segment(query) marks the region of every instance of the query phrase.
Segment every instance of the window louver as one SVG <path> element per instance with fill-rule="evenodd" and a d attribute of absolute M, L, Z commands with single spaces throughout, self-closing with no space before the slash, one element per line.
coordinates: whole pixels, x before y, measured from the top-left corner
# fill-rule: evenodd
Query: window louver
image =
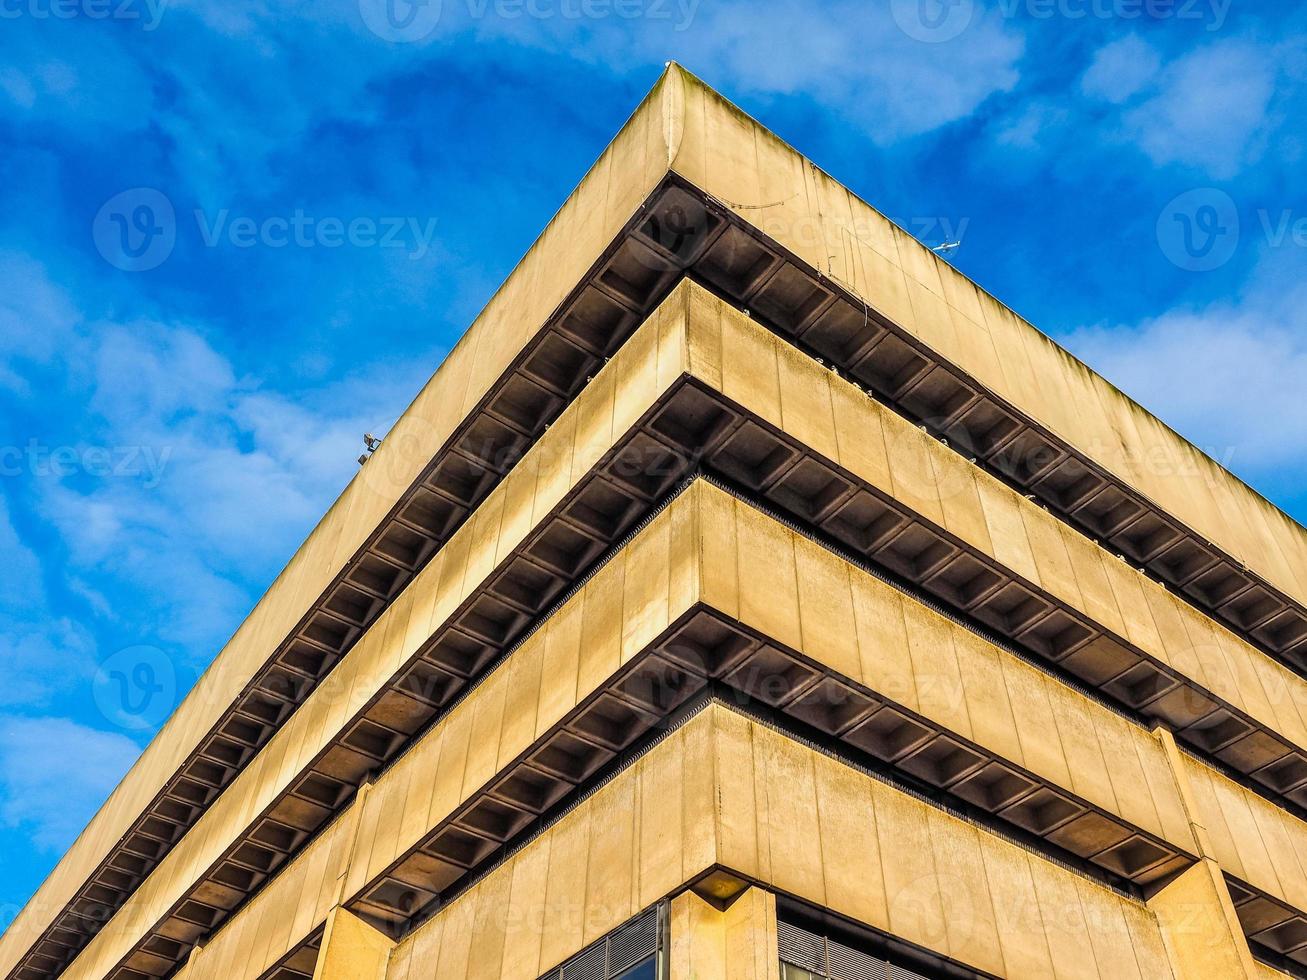
<path fill-rule="evenodd" d="M 661 951 L 665 932 L 661 905 L 647 910 L 601 939 L 563 964 L 542 975 L 540 980 L 611 980 L 632 967 L 655 956 Z"/>
<path fill-rule="evenodd" d="M 831 980 L 925 980 L 922 976 L 782 920 L 778 925 L 779 958 L 782 962 Z"/>

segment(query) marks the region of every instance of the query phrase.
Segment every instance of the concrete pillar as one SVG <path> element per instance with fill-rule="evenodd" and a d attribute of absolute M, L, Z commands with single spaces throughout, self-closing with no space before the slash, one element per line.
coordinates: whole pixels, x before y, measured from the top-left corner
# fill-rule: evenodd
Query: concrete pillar
<path fill-rule="evenodd" d="M 1254 980 L 1260 976 L 1238 918 L 1220 867 L 1211 855 L 1210 841 L 1200 813 L 1196 809 L 1191 787 L 1172 733 L 1163 727 L 1153 733 L 1161 741 L 1180 792 L 1199 855 L 1199 861 L 1158 890 L 1148 899 L 1147 904 L 1157 917 L 1170 960 L 1178 980 Z"/>
<path fill-rule="evenodd" d="M 669 917 L 670 947 L 669 954 L 670 980 L 779 980 L 779 965 L 776 929 L 776 903 L 774 895 L 758 887 L 749 887 L 726 903 L 712 902 L 689 889 L 672 899 Z"/>
<path fill-rule="evenodd" d="M 1209 858 L 1203 858 L 1151 897 L 1147 904 L 1157 917 L 1171 962 L 1178 980 L 1253 980 L 1259 976 L 1218 865 Z"/>
<path fill-rule="evenodd" d="M 312 980 L 384 980 L 391 951 L 394 945 L 388 937 L 343 907 L 336 906 L 329 914 Z"/>

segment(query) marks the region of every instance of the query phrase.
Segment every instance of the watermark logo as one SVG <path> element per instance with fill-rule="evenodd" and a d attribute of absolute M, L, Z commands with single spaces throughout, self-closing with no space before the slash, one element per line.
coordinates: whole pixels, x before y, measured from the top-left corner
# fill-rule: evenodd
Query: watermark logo
<path fill-rule="evenodd" d="M 221 209 L 211 215 L 196 209 L 194 216 L 203 244 L 210 249 L 225 245 L 240 249 L 263 247 L 278 249 L 289 247 L 304 248 L 376 248 L 405 250 L 412 259 L 421 259 L 428 254 L 436 232 L 436 218 L 420 219 L 414 216 L 355 216 L 347 220 L 338 216 L 314 216 L 298 208 L 288 215 L 273 215 L 257 219 L 248 215 L 233 216 L 228 209 Z"/>
<path fill-rule="evenodd" d="M 157 447 L 142 445 L 114 445 L 50 446 L 32 438 L 24 445 L 0 445 L 0 478 L 27 477 L 63 479 L 80 473 L 98 479 L 109 478 L 139 480 L 144 489 L 151 490 L 159 486 L 172 453 L 172 446 Z"/>
<path fill-rule="evenodd" d="M 383 40 L 395 43 L 411 43 L 423 40 L 433 32 L 440 21 L 442 10 L 442 0 L 359 0 L 359 9 L 364 23 L 372 32 Z"/>
<path fill-rule="evenodd" d="M 0 19 L 67 20 L 79 19 L 96 20 L 111 20 L 141 23 L 143 31 L 152 31 L 158 26 L 169 0 L 0 0 Z"/>
<path fill-rule="evenodd" d="M 165 721 L 176 704 L 177 678 L 173 662 L 158 648 L 146 645 L 136 645 L 118 651 L 101 662 L 93 680 L 93 699 L 106 720 L 122 728 L 134 730 L 152 730 Z"/>
<path fill-rule="evenodd" d="M 493 18 L 506 21 L 531 20 L 597 21 L 606 20 L 646 20 L 671 22 L 675 31 L 685 31 L 692 25 L 700 0 L 462 0 L 458 15 L 472 21 L 483 21 Z M 400 43 L 419 42 L 432 34 L 442 17 L 442 0 L 359 0 L 360 13 L 367 28 L 383 40 Z"/>
<path fill-rule="evenodd" d="M 1258 209 L 1257 216 L 1262 232 L 1268 245 L 1273 248 L 1279 248 L 1287 245 L 1298 248 L 1307 248 L 1307 216 L 1297 215 L 1290 209 L 1282 209 L 1274 214 L 1267 209 Z"/>
<path fill-rule="evenodd" d="M 959 36 L 970 25 L 974 12 L 974 0 L 891 0 L 891 13 L 900 30 L 914 40 L 930 43 L 946 42 Z"/>
<path fill-rule="evenodd" d="M 117 194 L 104 203 L 97 213 L 92 224 L 92 235 L 97 249 L 107 262 L 123 271 L 136 272 L 148 271 L 158 267 L 171 255 L 176 241 L 176 218 L 172 203 L 166 195 L 154 188 L 138 187 Z"/>
<path fill-rule="evenodd" d="M 1224 265 L 1233 255 L 1240 236 L 1240 223 L 1236 204 L 1229 194 L 1217 188 L 1205 187 L 1187 191 L 1173 198 L 1162 210 L 1156 222 L 1156 238 L 1163 253 L 1175 266 L 1188 271 L 1211 271 Z"/>
<path fill-rule="evenodd" d="M 403 250 L 409 259 L 420 260 L 428 256 L 436 236 L 436 218 L 415 216 L 315 215 L 298 208 L 290 213 L 254 216 L 236 214 L 224 207 L 210 213 L 196 208 L 192 214 L 201 245 L 207 248 L 374 248 Z M 116 194 L 101 206 L 92 224 L 92 236 L 98 251 L 109 264 L 128 272 L 145 272 L 159 267 L 172 255 L 179 233 L 189 230 L 187 223 L 178 219 L 172 201 L 158 189 L 141 187 Z"/>
<path fill-rule="evenodd" d="M 987 10 L 988 14 L 1004 20 L 1026 20 L 1041 21 L 1062 20 L 1074 22 L 1088 20 L 1134 22 L 1144 20 L 1158 22 L 1176 21 L 1201 22 L 1209 33 L 1221 29 L 1225 24 L 1232 0 L 999 0 Z M 957 38 L 975 22 L 975 0 L 891 0 L 891 13 L 899 29 L 910 38 L 929 43 L 945 42 Z"/>

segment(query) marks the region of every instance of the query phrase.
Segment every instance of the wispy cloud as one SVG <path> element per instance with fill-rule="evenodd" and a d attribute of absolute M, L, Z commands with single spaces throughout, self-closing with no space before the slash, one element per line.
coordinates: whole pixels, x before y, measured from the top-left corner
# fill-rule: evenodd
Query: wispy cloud
<path fill-rule="evenodd" d="M 139 755 L 140 747 L 124 734 L 103 731 L 62 718 L 0 716 L 0 826 L 21 832 L 31 845 L 42 851 L 59 852 L 71 844 L 87 820 Z"/>
<path fill-rule="evenodd" d="M 1152 94 L 1124 114 L 1122 126 L 1156 165 L 1176 163 L 1192 167 L 1216 179 L 1230 178 L 1261 154 L 1265 144 L 1278 61 L 1275 50 L 1232 38 L 1210 44 L 1172 62 L 1163 72 Z"/>
<path fill-rule="evenodd" d="M 1104 45 L 1095 53 L 1093 59 L 1081 78 L 1080 87 L 1084 94 L 1116 104 L 1122 103 L 1152 83 L 1159 71 L 1162 63 L 1161 54 L 1138 35 L 1131 34 Z"/>
<path fill-rule="evenodd" d="M 1301 379 L 1307 378 L 1307 285 L 1298 275 L 1294 256 L 1274 254 L 1263 258 L 1253 279 L 1241 295 L 1203 305 L 1173 309 L 1133 324 L 1096 325 L 1077 330 L 1058 338 L 1088 363 L 1201 448 L 1258 487 L 1284 495 L 1302 482 L 1307 457 L 1307 399 L 1303 398 Z"/>

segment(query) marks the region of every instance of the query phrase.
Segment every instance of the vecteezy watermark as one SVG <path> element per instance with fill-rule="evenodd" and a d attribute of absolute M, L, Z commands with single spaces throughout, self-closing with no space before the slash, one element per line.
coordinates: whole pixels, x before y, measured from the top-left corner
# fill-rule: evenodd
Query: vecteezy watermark
<path fill-rule="evenodd" d="M 891 0 L 891 12 L 895 22 L 903 33 L 915 40 L 931 43 L 941 43 L 958 37 L 971 24 L 974 14 L 974 0 Z"/>
<path fill-rule="evenodd" d="M 1189 190 L 1171 199 L 1158 215 L 1155 228 L 1157 240 L 1164 255 L 1177 267 L 1190 271 L 1209 271 L 1224 265 L 1233 255 L 1240 236 L 1240 222 L 1236 204 L 1229 194 L 1217 188 L 1205 187 Z"/>
<path fill-rule="evenodd" d="M 563 20 L 567 21 L 646 20 L 671 22 L 674 31 L 686 31 L 693 22 L 700 0 L 457 0 L 457 16 L 474 21 L 496 18 L 506 20 Z M 434 32 L 447 8 L 441 0 L 357 0 L 363 23 L 376 35 L 386 41 L 404 43 L 420 42 Z"/>
<path fill-rule="evenodd" d="M 168 717 L 176 703 L 178 689 L 176 669 L 170 658 L 155 646 L 137 645 L 119 650 L 100 663 L 92 682 L 92 692 L 95 703 L 107 721 L 122 728 L 134 730 L 154 729 Z"/>
<path fill-rule="evenodd" d="M 1307 248 L 1307 216 L 1295 214 L 1292 209 L 1284 208 L 1273 214 L 1267 209 L 1257 209 L 1257 215 L 1260 227 L 1269 246 L 1277 248 L 1287 245 L 1299 248 Z"/>
<path fill-rule="evenodd" d="M 177 229 L 175 211 L 169 198 L 155 188 L 138 187 L 115 194 L 101 206 L 92 223 L 92 234 L 97 250 L 112 265 L 125 271 L 140 272 L 156 268 L 170 256 L 175 246 Z"/>
<path fill-rule="evenodd" d="M 25 446 L 0 446 L 0 477 L 14 477 L 28 475 L 39 478 L 51 477 L 61 479 L 80 473 L 98 478 L 140 479 L 144 489 L 153 489 L 159 486 L 165 468 L 172 454 L 172 447 L 132 446 L 48 446 L 32 438 Z"/>
<path fill-rule="evenodd" d="M 1072 21 L 1089 19 L 1131 21 L 1143 20 L 1158 21 L 1204 21 L 1207 31 L 1217 31 L 1224 25 L 1233 0 L 996 0 L 1002 16 L 1009 18 L 1021 15 L 1037 20 L 1059 19 Z"/>
<path fill-rule="evenodd" d="M 141 23 L 144 31 L 153 31 L 158 25 L 170 0 L 0 0 L 0 19 L 67 20 L 79 19 L 124 21 Z"/>
<path fill-rule="evenodd" d="M 992 11 L 1005 19 L 1057 20 L 1080 21 L 1085 19 L 1124 21 L 1202 21 L 1209 32 L 1223 28 L 1233 0 L 998 0 Z M 891 0 L 891 13 L 900 30 L 912 39 L 933 43 L 949 41 L 961 35 L 975 20 L 976 8 L 975 0 Z"/>
<path fill-rule="evenodd" d="M 1233 256 L 1241 237 L 1241 226 L 1238 205 L 1228 193 L 1217 188 L 1203 187 L 1184 192 L 1171 199 L 1159 214 L 1156 224 L 1156 237 L 1163 254 L 1177 267 L 1190 271 L 1212 271 L 1226 264 Z M 1307 248 L 1307 216 L 1285 207 L 1275 211 L 1259 207 L 1255 212 L 1258 232 L 1268 248 Z"/>
<path fill-rule="evenodd" d="M 440 20 L 442 11 L 442 0 L 358 0 L 359 10 L 364 23 L 370 31 L 382 39 L 390 42 L 407 43 L 419 41 L 427 37 L 434 31 Z"/>
<path fill-rule="evenodd" d="M 428 253 L 435 234 L 436 218 L 420 219 L 414 216 L 356 216 L 347 220 L 336 216 L 316 217 L 296 208 L 289 216 L 273 215 L 258 219 L 248 216 L 232 216 L 226 208 L 209 215 L 200 210 L 193 212 L 205 247 L 217 247 L 223 244 L 242 249 L 260 246 L 272 248 L 337 248 L 346 246 L 358 248 L 396 248 L 406 250 L 412 259 L 421 259 Z"/>
<path fill-rule="evenodd" d="M 315 215 L 298 208 L 288 214 L 236 215 L 226 208 L 209 213 L 197 208 L 192 212 L 201 244 L 209 248 L 366 248 L 401 249 L 414 261 L 426 257 L 435 238 L 436 219 L 413 216 Z M 103 258 L 116 268 L 131 272 L 151 271 L 166 261 L 174 250 L 180 229 L 178 217 L 171 200 L 156 188 L 140 187 L 117 193 L 102 205 L 92 223 L 92 239 Z"/>

